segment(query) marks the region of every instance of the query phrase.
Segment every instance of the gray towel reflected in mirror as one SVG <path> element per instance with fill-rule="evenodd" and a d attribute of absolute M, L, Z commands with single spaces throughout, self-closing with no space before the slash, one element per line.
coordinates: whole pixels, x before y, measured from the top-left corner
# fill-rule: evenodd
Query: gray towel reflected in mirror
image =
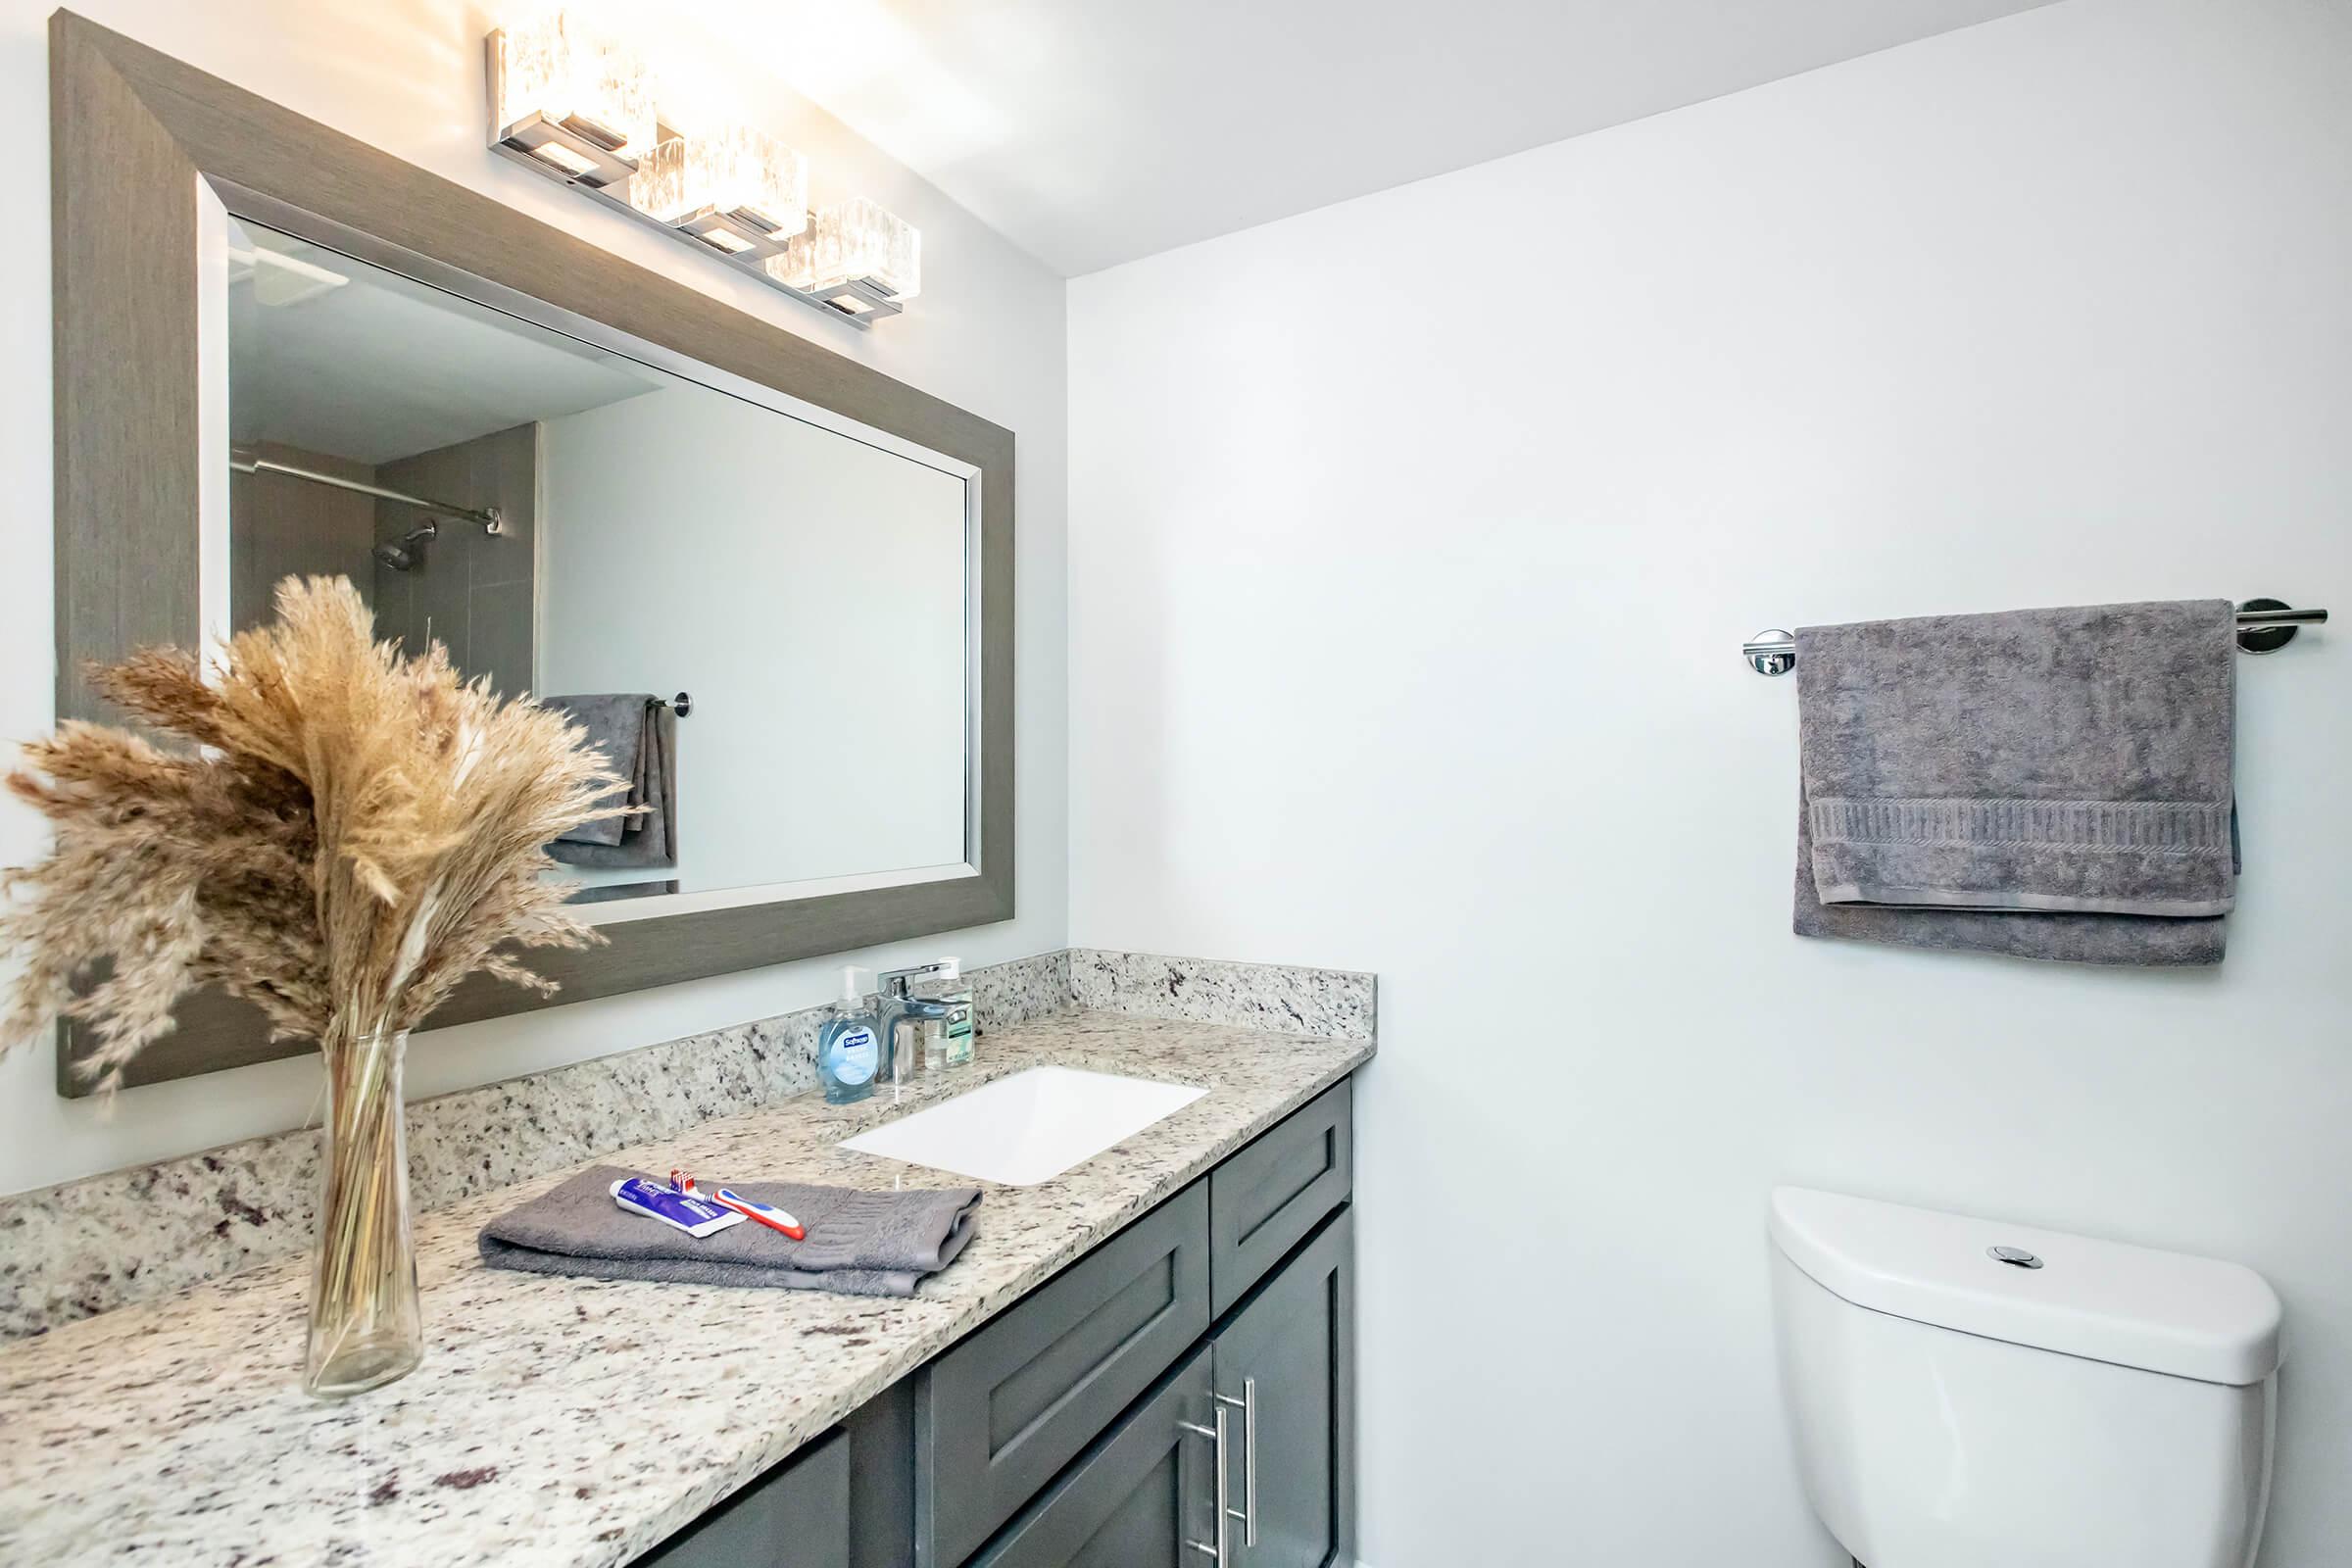
<path fill-rule="evenodd" d="M 669 707 L 649 693 L 542 696 L 540 706 L 566 715 L 608 759 L 628 784 L 612 792 L 613 814 L 585 822 L 547 846 L 550 856 L 560 862 L 589 868 L 623 868 L 677 865 L 675 716 Z"/>

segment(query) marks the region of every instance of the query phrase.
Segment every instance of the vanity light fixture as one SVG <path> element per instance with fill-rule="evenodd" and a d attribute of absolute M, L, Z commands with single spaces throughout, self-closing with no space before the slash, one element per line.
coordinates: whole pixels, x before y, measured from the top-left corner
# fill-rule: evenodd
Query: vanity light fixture
<path fill-rule="evenodd" d="M 870 201 L 856 199 L 809 218 L 806 159 L 757 128 L 733 125 L 687 135 L 662 122 L 658 85 L 635 53 L 558 11 L 516 29 L 492 31 L 486 39 L 491 150 L 734 265 L 742 272 L 863 329 L 875 318 L 900 314 L 920 287 L 920 231 Z"/>
<path fill-rule="evenodd" d="M 790 243 L 783 255 L 766 263 L 767 273 L 785 285 L 853 317 L 899 313 L 920 287 L 920 235 L 918 230 L 867 199 L 859 198 L 815 214 L 806 234 Z"/>
<path fill-rule="evenodd" d="M 562 177 L 597 188 L 626 180 L 658 139 L 651 73 L 640 58 L 618 42 L 589 30 L 563 12 L 553 12 L 512 31 L 494 31 L 489 38 L 489 95 L 494 143 L 544 166 Z"/>
<path fill-rule="evenodd" d="M 628 199 L 638 210 L 730 256 L 752 261 L 778 255 L 808 226 L 806 157 L 765 133 L 747 126 L 727 126 L 709 136 L 672 135 L 655 144 L 628 183 Z"/>

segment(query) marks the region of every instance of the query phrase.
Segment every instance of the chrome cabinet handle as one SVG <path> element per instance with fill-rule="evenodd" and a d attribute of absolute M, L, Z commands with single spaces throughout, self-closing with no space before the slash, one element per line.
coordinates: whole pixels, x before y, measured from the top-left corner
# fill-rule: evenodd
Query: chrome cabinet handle
<path fill-rule="evenodd" d="M 1257 1501 L 1258 1411 L 1256 1383 L 1253 1377 L 1244 1377 L 1244 1395 L 1238 1399 L 1221 1394 L 1214 1396 L 1220 1405 L 1240 1408 L 1243 1413 L 1244 1447 L 1244 1508 L 1234 1515 L 1244 1521 L 1244 1545 L 1253 1547 L 1258 1544 Z"/>
<path fill-rule="evenodd" d="M 1229 1436 L 1228 1411 L 1220 1405 L 1214 1412 L 1212 1427 L 1190 1422 L 1178 1422 L 1180 1430 L 1211 1440 L 1213 1445 L 1215 1526 L 1212 1544 L 1187 1539 L 1186 1544 L 1190 1548 L 1211 1557 L 1218 1568 L 1229 1568 L 1230 1534 L 1229 1518 L 1235 1511 L 1230 1508 L 1227 1476 L 1227 1455 Z"/>

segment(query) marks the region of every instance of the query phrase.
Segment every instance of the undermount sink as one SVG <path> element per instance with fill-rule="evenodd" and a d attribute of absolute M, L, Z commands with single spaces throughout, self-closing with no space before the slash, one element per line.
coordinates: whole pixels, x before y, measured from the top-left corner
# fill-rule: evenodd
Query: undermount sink
<path fill-rule="evenodd" d="M 840 1147 L 1008 1186 L 1029 1186 L 1047 1181 L 1195 1102 L 1206 1089 L 1049 1065 L 1036 1067 L 979 1086 L 941 1103 L 843 1141 Z"/>

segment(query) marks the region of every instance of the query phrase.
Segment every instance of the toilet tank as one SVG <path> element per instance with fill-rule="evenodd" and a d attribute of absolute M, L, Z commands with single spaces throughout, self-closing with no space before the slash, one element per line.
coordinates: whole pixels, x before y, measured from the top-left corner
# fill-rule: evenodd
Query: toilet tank
<path fill-rule="evenodd" d="M 2263 1278 L 2236 1264 L 1787 1187 L 1773 1193 L 1771 1263 L 1781 1381 L 1804 1486 L 1816 1511 L 1856 1562 L 1875 1568 L 2250 1568 L 2259 1542 L 2270 1480 L 2281 1307 Z"/>

